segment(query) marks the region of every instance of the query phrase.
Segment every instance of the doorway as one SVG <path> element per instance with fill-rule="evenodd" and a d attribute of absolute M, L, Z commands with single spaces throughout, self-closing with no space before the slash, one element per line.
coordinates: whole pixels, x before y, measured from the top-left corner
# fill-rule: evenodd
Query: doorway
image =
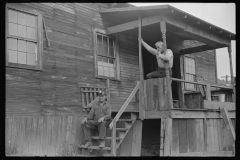
<path fill-rule="evenodd" d="M 141 154 L 141 156 L 159 156 L 160 154 L 160 135 L 161 123 L 161 119 L 145 119 L 143 120 L 142 137 Z"/>

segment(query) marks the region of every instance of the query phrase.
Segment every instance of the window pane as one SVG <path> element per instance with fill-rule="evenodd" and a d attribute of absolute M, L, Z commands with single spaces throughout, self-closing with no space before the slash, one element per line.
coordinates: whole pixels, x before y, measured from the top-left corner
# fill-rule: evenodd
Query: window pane
<path fill-rule="evenodd" d="M 34 27 L 36 27 L 35 21 L 36 23 L 35 19 L 35 16 L 29 15 L 27 15 L 27 26 Z"/>
<path fill-rule="evenodd" d="M 8 10 L 9 22 L 12 22 L 17 23 L 17 12 L 12 10 Z"/>
<path fill-rule="evenodd" d="M 108 66 L 108 58 L 104 57 L 103 58 L 103 66 Z"/>
<path fill-rule="evenodd" d="M 34 54 L 30 53 L 27 53 L 27 64 L 30 65 L 35 65 L 35 54 L 33 53 Z"/>
<path fill-rule="evenodd" d="M 104 65 L 104 76 L 109 76 L 109 71 L 108 67 L 105 67 Z"/>
<path fill-rule="evenodd" d="M 32 53 L 36 53 L 36 44 L 31 42 L 27 42 L 27 52 Z"/>
<path fill-rule="evenodd" d="M 110 67 L 114 67 L 114 60 L 111 58 L 109 58 L 109 61 L 108 66 Z"/>
<path fill-rule="evenodd" d="M 98 75 L 103 75 L 103 66 L 98 66 Z"/>
<path fill-rule="evenodd" d="M 104 50 L 103 51 L 103 55 L 106 55 L 107 57 L 108 53 L 108 47 L 104 46 L 103 48 Z"/>
<path fill-rule="evenodd" d="M 24 26 L 18 25 L 18 36 L 26 38 L 26 26 Z"/>
<path fill-rule="evenodd" d="M 9 62 L 16 63 L 17 63 L 17 51 L 13 51 L 9 50 Z"/>
<path fill-rule="evenodd" d="M 98 51 L 97 51 L 99 55 L 102 55 L 103 53 L 102 54 L 103 50 L 103 49 L 101 45 L 98 45 Z"/>
<path fill-rule="evenodd" d="M 26 41 L 20 40 L 18 40 L 18 51 L 26 52 Z"/>
<path fill-rule="evenodd" d="M 113 39 L 111 38 L 109 38 L 109 46 L 112 47 L 113 47 Z"/>
<path fill-rule="evenodd" d="M 17 50 L 17 39 L 9 38 L 8 39 L 8 49 L 15 50 Z"/>
<path fill-rule="evenodd" d="M 97 35 L 97 44 L 102 44 L 102 36 L 101 35 Z"/>
<path fill-rule="evenodd" d="M 114 57 L 114 49 L 110 47 L 109 50 L 109 56 Z"/>
<path fill-rule="evenodd" d="M 102 65 L 101 66 L 103 65 L 102 61 L 102 57 L 98 56 L 98 65 Z"/>
<path fill-rule="evenodd" d="M 18 52 L 18 63 L 22 64 L 26 64 L 26 53 L 22 52 Z"/>
<path fill-rule="evenodd" d="M 26 14 L 19 12 L 18 13 L 18 24 L 25 25 L 26 25 Z"/>
<path fill-rule="evenodd" d="M 34 39 L 35 39 L 35 28 L 27 27 L 27 38 Z"/>
<path fill-rule="evenodd" d="M 17 24 L 9 23 L 9 34 L 12 35 L 17 36 Z"/>
<path fill-rule="evenodd" d="M 114 68 L 109 68 L 109 76 L 111 77 L 115 77 L 115 72 Z"/>
<path fill-rule="evenodd" d="M 189 73 L 189 69 L 187 65 L 186 68 L 186 73 Z"/>
<path fill-rule="evenodd" d="M 185 62 L 187 66 L 189 63 L 188 62 L 188 58 L 185 58 Z"/>
<path fill-rule="evenodd" d="M 103 36 L 103 44 L 104 46 L 108 46 L 108 42 L 106 41 L 108 41 L 107 37 Z"/>

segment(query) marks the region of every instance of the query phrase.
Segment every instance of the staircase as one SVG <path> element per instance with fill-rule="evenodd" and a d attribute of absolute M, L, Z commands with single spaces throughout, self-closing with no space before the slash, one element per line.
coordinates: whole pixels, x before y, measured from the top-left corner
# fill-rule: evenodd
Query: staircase
<path fill-rule="evenodd" d="M 140 82 L 139 83 L 138 81 L 136 86 L 123 105 L 116 115 L 114 116 L 113 112 L 112 115 L 114 118 L 111 123 L 107 129 L 106 143 L 105 148 L 100 148 L 98 147 L 99 143 L 98 144 L 99 137 L 97 136 L 92 136 L 92 139 L 93 145 L 87 149 L 82 148 L 82 150 L 87 150 L 91 152 L 94 150 L 97 151 L 103 151 L 105 152 L 104 155 L 116 156 L 116 152 L 117 150 L 120 146 L 124 139 L 136 120 L 138 116 L 138 113 L 124 113 L 125 110 L 128 105 L 136 93 L 139 88 Z"/>

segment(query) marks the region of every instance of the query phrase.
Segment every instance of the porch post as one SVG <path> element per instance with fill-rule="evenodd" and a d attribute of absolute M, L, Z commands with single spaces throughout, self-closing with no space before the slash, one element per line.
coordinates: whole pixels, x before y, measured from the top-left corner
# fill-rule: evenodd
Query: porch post
<path fill-rule="evenodd" d="M 173 108 L 172 95 L 171 80 L 169 73 L 169 65 L 165 67 L 166 71 L 166 79 L 167 91 L 167 95 L 169 96 L 167 96 L 169 107 L 169 109 Z M 166 35 L 166 23 L 167 22 L 164 21 L 160 22 L 160 28 L 162 33 L 162 37 L 164 46 L 164 52 L 168 51 L 167 50 Z"/>
<path fill-rule="evenodd" d="M 143 71 L 142 56 L 142 45 L 140 41 L 139 43 L 139 63 L 140 79 L 139 94 L 139 117 L 140 119 L 144 119 L 145 118 L 145 114 L 144 99 L 144 94 L 143 85 L 144 87 L 143 82 L 144 82 L 143 79 Z M 139 16 L 139 28 L 138 37 L 141 37 L 141 33 L 142 21 L 141 16 Z"/>
<path fill-rule="evenodd" d="M 231 51 L 232 53 L 231 44 L 228 48 L 229 55 L 230 67 L 231 81 L 231 83 L 233 87 L 233 92 L 232 96 L 233 102 L 237 102 L 234 100 L 236 100 L 235 93 L 235 86 L 233 77 L 233 73 L 232 60 Z"/>

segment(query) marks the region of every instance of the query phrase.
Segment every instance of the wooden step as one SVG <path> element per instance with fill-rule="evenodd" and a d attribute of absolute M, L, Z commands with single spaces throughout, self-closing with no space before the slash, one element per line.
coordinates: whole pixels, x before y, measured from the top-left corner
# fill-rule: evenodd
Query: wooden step
<path fill-rule="evenodd" d="M 116 130 L 121 131 L 126 131 L 130 129 L 128 128 L 116 128 Z"/>
<path fill-rule="evenodd" d="M 92 146 L 87 148 L 89 149 L 102 150 L 111 150 L 111 147 L 100 148 L 97 146 Z"/>
<path fill-rule="evenodd" d="M 118 121 L 136 121 L 133 119 L 118 119 Z"/>
<path fill-rule="evenodd" d="M 92 139 L 99 139 L 99 136 L 92 136 Z M 117 137 L 116 136 L 116 140 L 121 140 L 123 138 Z M 112 137 L 106 137 L 107 140 L 112 139 Z"/>

